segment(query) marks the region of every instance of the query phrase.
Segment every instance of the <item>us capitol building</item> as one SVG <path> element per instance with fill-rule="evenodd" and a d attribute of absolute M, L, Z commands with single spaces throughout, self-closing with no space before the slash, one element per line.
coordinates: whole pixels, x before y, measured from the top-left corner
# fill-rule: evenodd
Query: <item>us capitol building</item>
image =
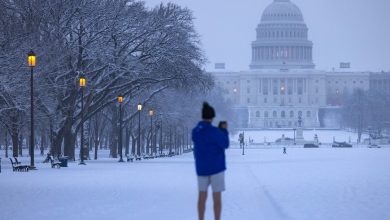
<path fill-rule="evenodd" d="M 229 72 L 224 69 L 224 63 L 216 64 L 216 70 L 210 73 L 215 77 L 217 83 L 223 90 L 226 97 L 232 102 L 239 119 L 239 127 L 246 128 L 291 128 L 297 126 L 297 118 L 301 115 L 303 127 L 317 128 L 322 127 L 340 127 L 341 108 L 345 94 L 352 94 L 355 89 L 360 88 L 365 90 L 372 89 L 385 89 L 390 91 L 390 73 L 350 72 L 346 69 L 328 72 L 315 69 L 312 57 L 313 51 L 313 43 L 308 38 L 308 28 L 304 20 L 301 10 L 289 0 L 274 0 L 263 12 L 260 23 L 256 30 L 256 40 L 252 42 L 252 60 L 250 66 L 250 70 L 237 72 Z M 341 63 L 341 68 L 348 68 L 350 63 Z"/>

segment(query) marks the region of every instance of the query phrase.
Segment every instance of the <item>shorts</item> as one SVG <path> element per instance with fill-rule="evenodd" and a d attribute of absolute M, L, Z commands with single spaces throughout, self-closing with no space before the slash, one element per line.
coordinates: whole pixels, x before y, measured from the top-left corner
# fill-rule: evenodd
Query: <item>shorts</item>
<path fill-rule="evenodd" d="M 224 172 L 221 172 L 216 174 L 208 176 L 199 176 L 197 177 L 198 181 L 198 188 L 200 192 L 207 192 L 208 190 L 209 185 L 211 185 L 212 191 L 215 192 L 220 192 L 225 191 L 225 179 Z"/>

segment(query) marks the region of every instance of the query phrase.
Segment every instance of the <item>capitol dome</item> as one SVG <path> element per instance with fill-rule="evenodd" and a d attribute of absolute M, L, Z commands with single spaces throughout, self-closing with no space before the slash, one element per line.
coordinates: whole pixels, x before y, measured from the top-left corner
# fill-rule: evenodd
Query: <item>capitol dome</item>
<path fill-rule="evenodd" d="M 264 10 L 261 21 L 264 22 L 287 21 L 290 22 L 292 21 L 297 22 L 303 22 L 303 16 L 301 10 L 293 3 L 288 0 L 276 0 Z"/>
<path fill-rule="evenodd" d="M 306 25 L 301 11 L 298 6 L 297 6 L 289 0 L 274 0 L 263 12 L 260 23 L 257 28 L 257 35 L 256 39 L 252 44 L 252 62 L 250 66 L 251 69 L 313 69 L 314 65 L 312 59 L 312 42 L 308 40 L 308 29 Z"/>

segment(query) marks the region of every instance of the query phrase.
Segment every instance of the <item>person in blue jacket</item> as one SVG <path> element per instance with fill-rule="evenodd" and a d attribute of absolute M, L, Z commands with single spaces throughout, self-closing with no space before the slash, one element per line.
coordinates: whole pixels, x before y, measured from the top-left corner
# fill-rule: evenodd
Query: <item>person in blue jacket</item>
<path fill-rule="evenodd" d="M 205 209 L 208 187 L 211 186 L 213 192 L 214 212 L 215 220 L 221 220 L 221 215 L 222 205 L 221 192 L 225 190 L 225 182 L 224 171 L 226 170 L 225 151 L 229 146 L 229 140 L 227 128 L 227 124 L 219 129 L 211 124 L 215 115 L 215 111 L 208 103 L 204 102 L 202 112 L 202 119 L 192 131 L 192 139 L 194 143 L 194 152 L 196 171 L 197 176 L 199 193 L 198 202 L 198 212 L 199 220 L 204 220 Z"/>

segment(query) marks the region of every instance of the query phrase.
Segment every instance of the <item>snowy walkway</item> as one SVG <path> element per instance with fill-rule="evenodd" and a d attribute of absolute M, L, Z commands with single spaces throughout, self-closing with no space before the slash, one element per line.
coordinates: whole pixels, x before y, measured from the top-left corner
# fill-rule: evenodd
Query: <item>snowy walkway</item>
<path fill-rule="evenodd" d="M 390 170 L 390 148 L 372 149 L 363 148 L 345 149 L 295 149 L 288 149 L 288 155 L 283 155 L 280 149 L 252 149 L 246 151 L 246 155 L 242 157 L 240 149 L 232 149 L 228 151 L 227 191 L 223 195 L 224 202 L 223 220 L 295 219 L 299 220 L 332 219 L 354 220 L 365 219 L 390 219 Z M 88 166 L 79 166 L 75 163 L 71 163 L 69 168 L 51 169 L 49 164 L 37 164 L 39 170 L 26 173 L 13 173 L 8 162 L 3 157 L 3 169 L 0 175 L 0 219 L 32 220 L 41 219 L 135 219 L 150 220 L 154 219 L 171 220 L 196 220 L 196 200 L 197 194 L 192 153 L 174 158 L 165 158 L 133 163 L 119 163 L 111 159 L 88 161 Z M 212 220 L 211 200 L 209 200 L 206 219 Z"/>

